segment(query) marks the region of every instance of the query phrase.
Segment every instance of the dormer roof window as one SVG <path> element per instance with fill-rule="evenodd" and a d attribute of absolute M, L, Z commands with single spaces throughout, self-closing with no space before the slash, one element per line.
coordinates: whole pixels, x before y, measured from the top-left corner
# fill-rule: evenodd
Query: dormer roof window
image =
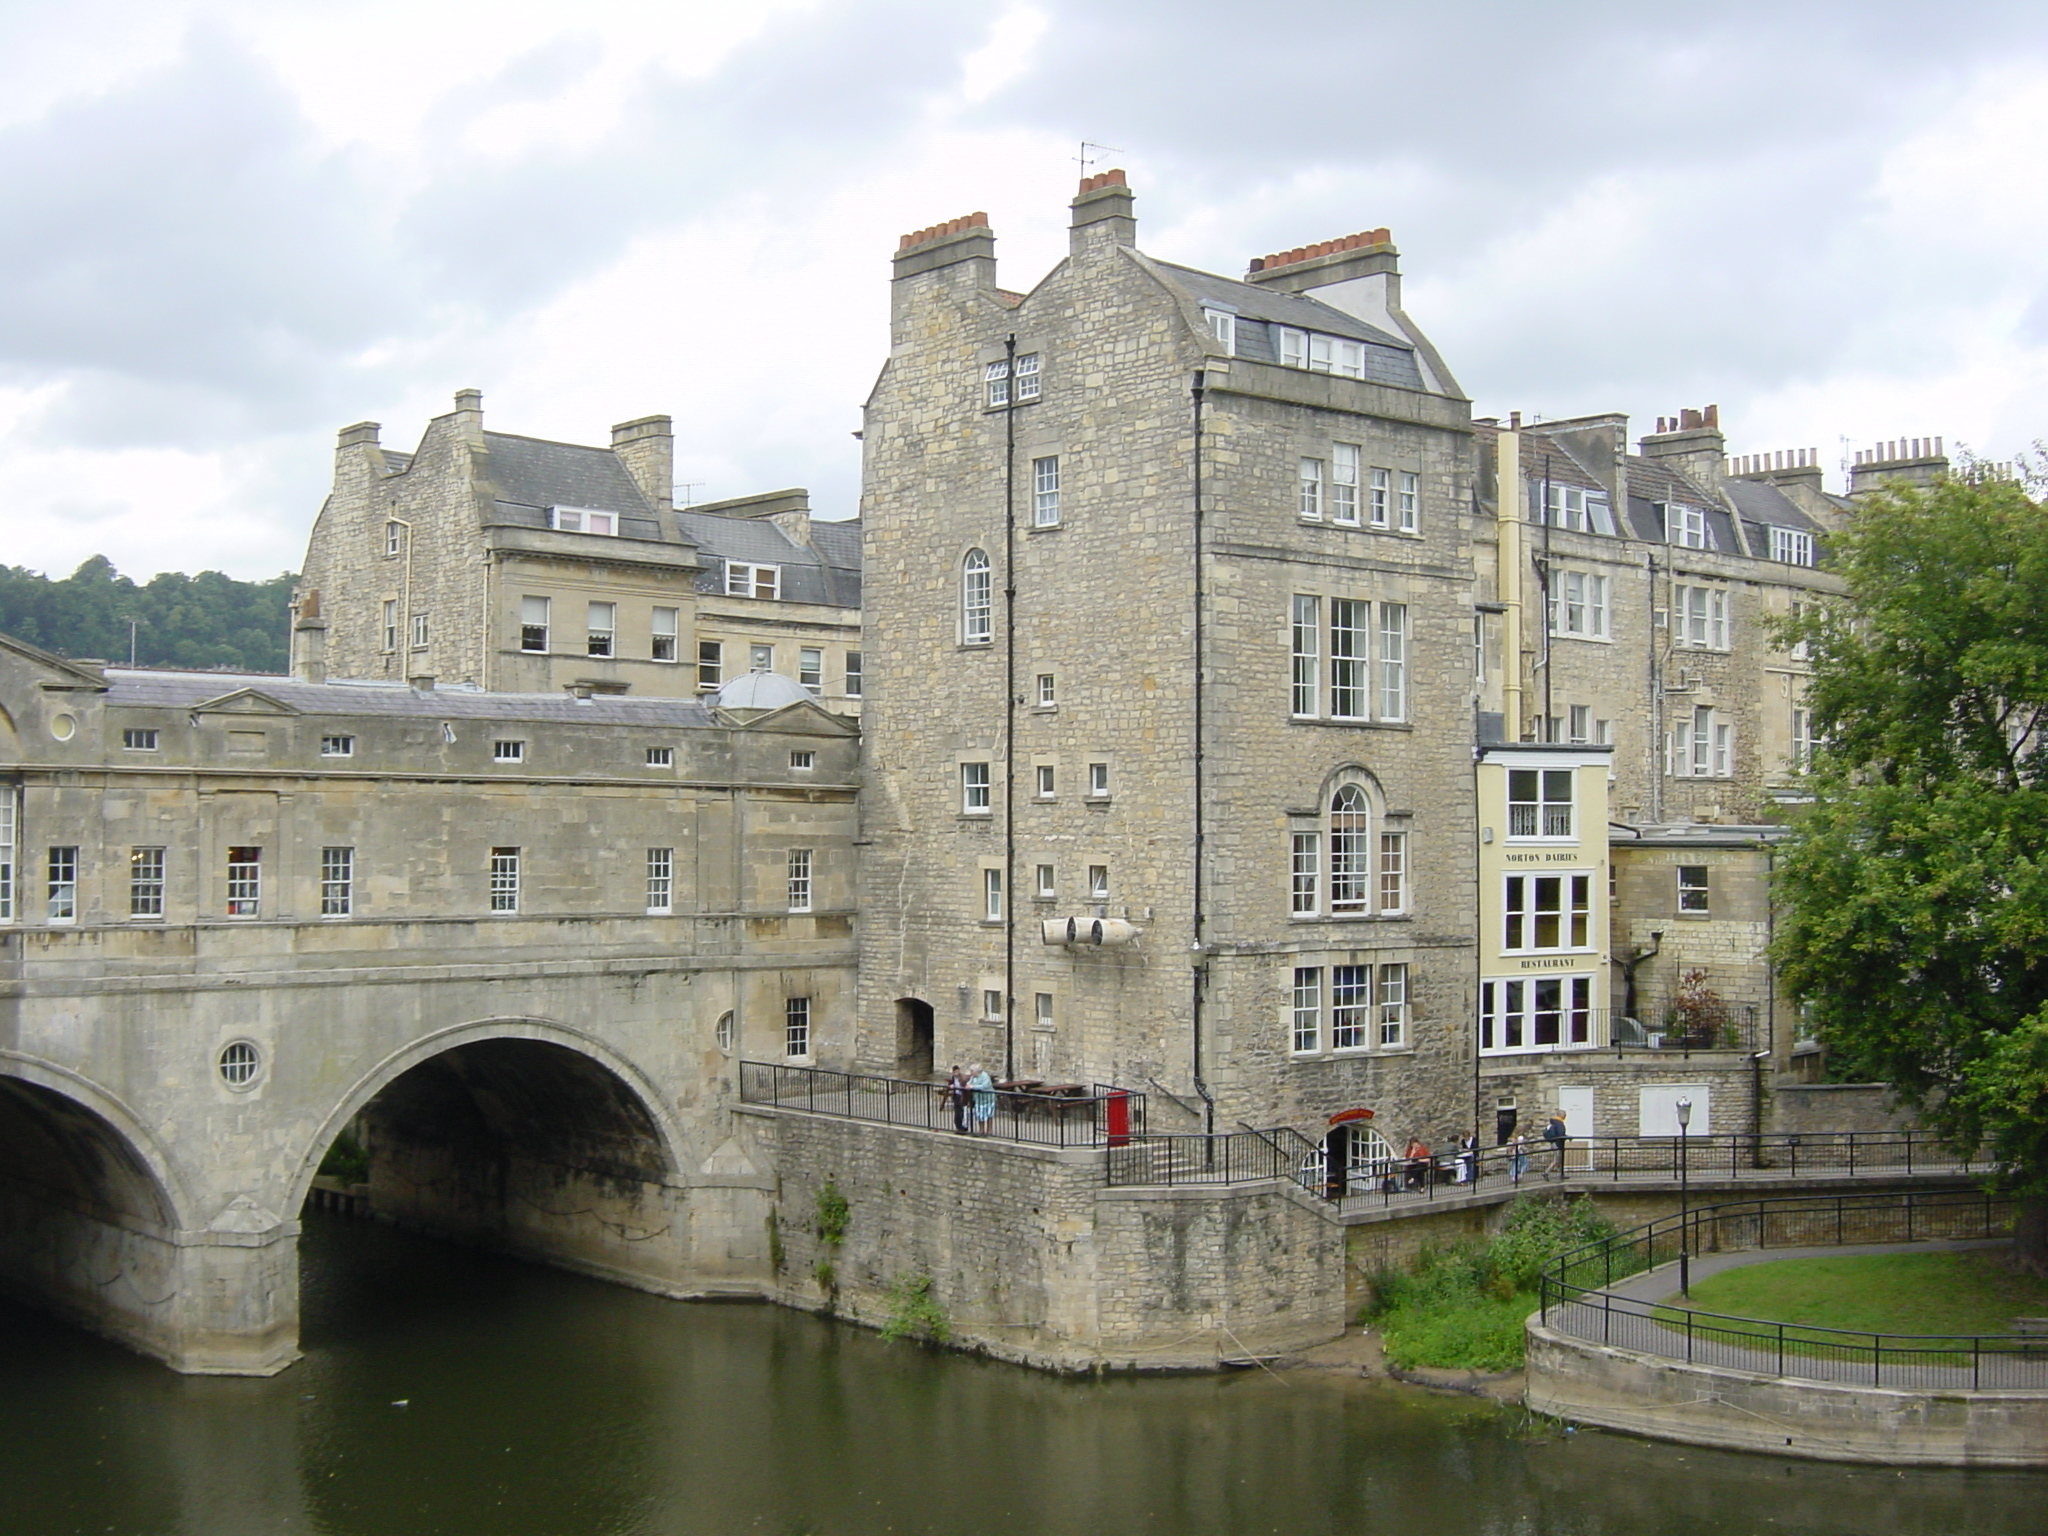
<path fill-rule="evenodd" d="M 1809 567 L 1816 565 L 1816 550 L 1813 535 L 1806 531 L 1772 525 L 1769 529 L 1771 560 Z"/>
<path fill-rule="evenodd" d="M 1667 542 L 1674 546 L 1691 549 L 1710 550 L 1715 548 L 1705 509 L 1667 502 L 1663 508 Z"/>
<path fill-rule="evenodd" d="M 1364 378 L 1366 350 L 1363 342 L 1282 326 L 1275 329 L 1277 353 L 1282 366 L 1358 379 Z"/>
<path fill-rule="evenodd" d="M 1225 356 L 1234 356 L 1236 352 L 1236 335 L 1237 315 L 1233 310 L 1218 306 L 1205 306 L 1203 310 L 1204 319 L 1214 337 L 1220 344 Z"/>
<path fill-rule="evenodd" d="M 727 595 L 752 597 L 773 600 L 779 597 L 780 566 L 727 561 L 725 591 Z"/>
<path fill-rule="evenodd" d="M 1615 530 L 1609 498 L 1607 492 L 1551 482 L 1548 487 L 1548 521 L 1552 527 L 1580 532 L 1589 532 L 1612 536 Z"/>
<path fill-rule="evenodd" d="M 549 526 L 559 531 L 568 531 L 616 537 L 620 531 L 618 513 L 563 506 L 555 506 L 548 509 Z"/>

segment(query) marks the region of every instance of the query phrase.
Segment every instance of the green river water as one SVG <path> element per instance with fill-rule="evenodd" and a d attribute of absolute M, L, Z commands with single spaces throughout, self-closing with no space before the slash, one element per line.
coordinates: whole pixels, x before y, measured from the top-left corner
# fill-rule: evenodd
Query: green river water
<path fill-rule="evenodd" d="M 882 1341 L 868 1332 L 765 1306 L 688 1306 L 423 1240 L 373 1224 L 311 1218 L 305 1248 L 305 1359 L 269 1381 L 185 1378 L 25 1310 L 0 1308 L 0 1536 L 660 1536 L 758 1532 L 781 1536 L 989 1536 L 1376 1532 L 1412 1536 L 1684 1536 L 1764 1532 L 1891 1536 L 2044 1536 L 2048 1531 L 2048 1475 L 1853 1468 L 1705 1451 L 1553 1426 L 1486 1403 L 1305 1373 L 1076 1381 Z"/>

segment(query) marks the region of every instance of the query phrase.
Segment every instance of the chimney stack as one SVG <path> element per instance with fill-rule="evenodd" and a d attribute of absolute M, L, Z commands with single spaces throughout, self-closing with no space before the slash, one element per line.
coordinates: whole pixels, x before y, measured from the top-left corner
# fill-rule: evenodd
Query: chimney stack
<path fill-rule="evenodd" d="M 483 395 L 480 389 L 469 388 L 456 391 L 454 398 L 456 427 L 468 441 L 480 447 L 483 442 Z"/>
<path fill-rule="evenodd" d="M 666 415 L 654 415 L 615 425 L 612 429 L 612 448 L 651 505 L 659 512 L 671 511 L 674 478 L 672 419 Z"/>
<path fill-rule="evenodd" d="M 1675 417 L 1657 417 L 1656 432 L 1643 438 L 1638 445 L 1642 457 L 1663 463 L 1686 477 L 1704 494 L 1718 498 L 1720 481 L 1726 466 L 1725 439 L 1719 425 L 1717 404 L 1698 409 L 1686 408 Z"/>
<path fill-rule="evenodd" d="M 1136 243 L 1136 224 L 1133 193 L 1129 189 L 1124 169 L 1112 169 L 1083 179 L 1072 205 L 1072 224 L 1070 234 L 1070 252 L 1077 256 L 1095 247 L 1111 245 L 1134 247 Z"/>
<path fill-rule="evenodd" d="M 1924 488 L 1947 476 L 1950 467 L 1942 437 L 1887 440 L 1855 453 L 1850 470 L 1849 494 L 1853 497 L 1866 495 L 1890 483 L 1901 483 Z"/>

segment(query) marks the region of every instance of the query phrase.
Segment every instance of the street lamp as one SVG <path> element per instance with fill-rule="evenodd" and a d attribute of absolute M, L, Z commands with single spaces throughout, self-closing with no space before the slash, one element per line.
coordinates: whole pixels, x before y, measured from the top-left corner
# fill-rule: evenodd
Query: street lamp
<path fill-rule="evenodd" d="M 1688 1168 L 1688 1132 L 1692 1111 L 1692 1103 L 1688 1097 L 1680 1097 L 1675 1105 L 1680 1137 L 1681 1211 L 1680 1252 L 1679 1259 L 1681 1287 L 1681 1296 L 1689 1300 L 1689 1191 Z"/>

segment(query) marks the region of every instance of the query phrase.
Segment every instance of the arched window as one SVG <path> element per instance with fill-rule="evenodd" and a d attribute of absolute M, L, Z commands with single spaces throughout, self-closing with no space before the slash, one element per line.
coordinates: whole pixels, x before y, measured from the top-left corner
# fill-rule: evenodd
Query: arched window
<path fill-rule="evenodd" d="M 961 598 L 962 606 L 961 634 L 963 643 L 973 645 L 989 644 L 992 640 L 992 577 L 990 559 L 984 551 L 975 549 L 968 552 L 963 565 Z"/>
<path fill-rule="evenodd" d="M 1371 909 L 1371 844 L 1369 804 L 1365 792 L 1355 784 L 1343 784 L 1334 791 L 1329 805 L 1329 895 L 1331 912 L 1361 912 Z"/>

